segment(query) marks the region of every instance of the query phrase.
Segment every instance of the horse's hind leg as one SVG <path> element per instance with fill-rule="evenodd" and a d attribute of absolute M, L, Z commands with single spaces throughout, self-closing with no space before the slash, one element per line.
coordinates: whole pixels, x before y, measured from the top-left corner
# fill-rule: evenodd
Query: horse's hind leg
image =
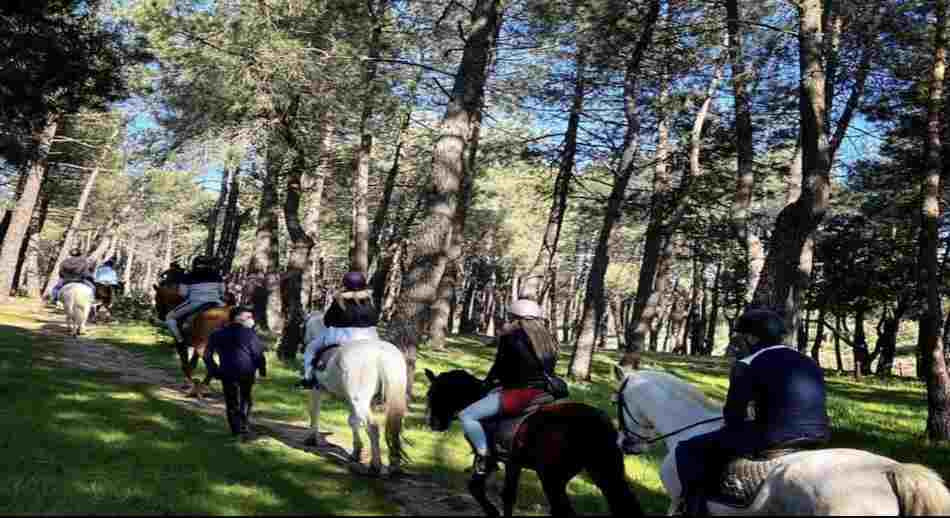
<path fill-rule="evenodd" d="M 369 436 L 371 449 L 371 456 L 370 473 L 374 475 L 381 473 L 382 466 L 380 442 L 380 438 L 379 425 L 372 416 L 367 421 L 367 431 Z"/>
<path fill-rule="evenodd" d="M 322 391 L 315 387 L 311 392 L 310 411 L 310 425 L 311 435 L 305 440 L 304 444 L 310 446 L 324 446 L 326 442 L 319 430 L 319 419 L 321 407 Z"/>
<path fill-rule="evenodd" d="M 568 498 L 566 491 L 566 487 L 568 480 L 561 476 L 554 476 L 549 473 L 541 473 L 540 475 L 542 486 L 549 503 L 550 509 L 550 514 L 554 516 L 574 516 L 575 512 Z"/>
<path fill-rule="evenodd" d="M 360 430 L 362 427 L 365 420 L 355 408 L 351 408 L 351 413 L 348 419 L 348 422 L 352 430 L 353 442 L 353 447 L 351 455 L 351 460 L 357 463 L 362 463 L 363 451 L 363 444 L 360 435 Z"/>

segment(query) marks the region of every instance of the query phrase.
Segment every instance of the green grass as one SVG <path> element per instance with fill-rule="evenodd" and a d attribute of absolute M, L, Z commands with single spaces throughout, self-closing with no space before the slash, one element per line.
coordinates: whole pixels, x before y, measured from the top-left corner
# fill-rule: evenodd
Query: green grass
<path fill-rule="evenodd" d="M 364 514 L 395 512 L 376 481 L 355 477 L 337 465 L 269 439 L 243 444 L 231 441 L 223 419 L 194 414 L 156 398 L 146 386 L 117 385 L 106 376 L 61 368 L 36 358 L 55 353 L 59 347 L 52 339 L 21 328 L 33 326 L 30 319 L 5 307 L 0 308 L 0 342 L 0 396 L 0 419 L 8 425 L 0 429 L 0 456 L 11 461 L 0 465 L 0 512 L 111 512 L 288 513 L 319 512 Z M 834 446 L 862 448 L 903 461 L 925 463 L 950 478 L 950 448 L 927 446 L 922 439 L 926 410 L 924 388 L 915 381 L 854 380 L 829 373 L 830 411 L 834 424 Z M 461 367 L 483 376 L 495 350 L 471 337 L 452 337 L 447 351 L 421 351 L 413 387 L 417 398 L 406 426 L 412 472 L 424 474 L 463 494 L 471 455 L 457 423 L 446 433 L 430 432 L 423 421 L 425 385 L 424 367 L 439 372 Z M 270 353 L 269 376 L 255 387 L 255 415 L 301 424 L 307 420 L 307 393 L 291 388 L 298 378 L 299 364 L 283 365 Z M 166 337 L 148 324 L 124 323 L 92 331 L 101 340 L 144 355 L 149 365 L 177 372 L 177 359 Z M 646 357 L 644 367 L 665 369 L 698 386 L 712 398 L 722 399 L 727 388 L 727 363 L 719 359 L 694 359 L 659 354 Z M 664 513 L 669 505 L 657 473 L 664 453 L 662 446 L 643 456 L 627 456 L 627 472 L 647 512 Z M 616 386 L 611 370 L 614 355 L 598 352 L 593 363 L 593 383 L 571 383 L 572 398 L 595 405 L 616 416 L 610 397 Z M 606 505 L 597 488 L 583 474 L 568 486 L 571 497 L 580 513 L 606 513 Z M 324 402 L 321 427 L 334 432 L 330 440 L 349 449 L 352 442 L 343 403 L 332 400 Z M 545 513 L 548 508 L 535 474 L 527 471 L 522 479 L 517 511 L 520 515 Z M 566 369 L 570 351 L 564 351 L 559 371 Z"/>

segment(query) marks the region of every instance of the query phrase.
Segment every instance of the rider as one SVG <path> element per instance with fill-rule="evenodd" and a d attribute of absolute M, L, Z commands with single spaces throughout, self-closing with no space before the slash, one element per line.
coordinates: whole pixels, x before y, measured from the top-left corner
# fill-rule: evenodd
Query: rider
<path fill-rule="evenodd" d="M 186 277 L 186 273 L 179 263 L 178 261 L 173 261 L 170 266 L 169 269 L 161 273 L 159 277 L 159 286 L 165 286 L 179 284 Z"/>
<path fill-rule="evenodd" d="M 499 337 L 495 360 L 483 383 L 487 388 L 500 385 L 500 389 L 493 389 L 484 397 L 462 410 L 458 415 L 466 438 L 474 450 L 473 477 L 485 477 L 488 470 L 487 459 L 489 452 L 487 438 L 480 420 L 500 415 L 515 416 L 521 413 L 534 399 L 548 391 L 545 373 L 553 374 L 558 354 L 558 343 L 541 320 L 542 310 L 537 303 L 528 299 L 519 299 L 510 307 L 509 316 L 513 321 L 504 327 Z"/>
<path fill-rule="evenodd" d="M 676 466 L 682 486 L 686 515 L 695 516 L 707 513 L 705 488 L 708 478 L 720 472 L 732 459 L 770 449 L 799 439 L 817 446 L 830 438 L 830 426 L 826 408 L 826 390 L 822 369 L 810 358 L 781 343 L 786 329 L 782 316 L 764 307 L 746 310 L 735 326 L 735 343 L 740 351 L 737 356 L 744 354 L 733 366 L 727 398 L 723 410 L 725 426 L 721 429 L 680 442 L 676 450 Z M 754 420 L 747 420 L 749 403 L 754 404 Z"/>
<path fill-rule="evenodd" d="M 179 285 L 179 293 L 186 298 L 184 302 L 167 314 L 166 324 L 178 343 L 184 340 L 177 324 L 177 320 L 185 317 L 203 305 L 212 302 L 223 305 L 222 299 L 225 291 L 223 279 L 218 272 L 213 258 L 205 256 L 198 256 L 193 260 L 191 272 L 186 275 Z"/>
<path fill-rule="evenodd" d="M 305 375 L 300 385 L 310 388 L 316 388 L 316 382 L 313 373 L 313 362 L 320 350 L 332 345 L 354 340 L 379 338 L 376 327 L 379 320 L 379 314 L 372 301 L 371 293 L 367 288 L 367 280 L 362 272 L 348 272 L 342 279 L 343 290 L 335 295 L 331 304 L 324 316 L 324 331 L 308 344 L 304 356 Z"/>
<path fill-rule="evenodd" d="M 59 292 L 64 285 L 73 282 L 82 282 L 86 284 L 94 290 L 94 285 L 90 274 L 93 264 L 89 259 L 83 256 L 81 249 L 75 248 L 69 252 L 70 256 L 61 263 L 59 271 L 60 280 L 52 290 L 51 299 L 54 303 L 58 298 Z"/>
<path fill-rule="evenodd" d="M 95 283 L 103 285 L 114 286 L 118 285 L 118 277 L 116 272 L 114 269 L 114 260 L 110 259 L 102 264 L 95 272 Z"/>

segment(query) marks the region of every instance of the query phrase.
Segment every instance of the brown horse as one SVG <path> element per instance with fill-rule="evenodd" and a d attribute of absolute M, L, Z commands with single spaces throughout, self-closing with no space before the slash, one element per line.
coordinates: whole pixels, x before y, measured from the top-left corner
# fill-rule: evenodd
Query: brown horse
<path fill-rule="evenodd" d="M 644 516 L 640 503 L 625 477 L 623 453 L 617 445 L 618 433 L 607 414 L 589 405 L 567 401 L 549 405 L 531 415 L 519 426 L 509 459 L 501 459 L 505 464 L 505 481 L 502 496 L 505 516 L 511 516 L 516 500 L 521 471 L 526 468 L 537 472 L 550 507 L 550 514 L 554 516 L 574 515 L 574 510 L 566 494 L 567 483 L 582 471 L 586 471 L 601 491 L 613 516 L 637 517 Z M 460 410 L 485 396 L 487 392 L 478 378 L 463 370 L 454 370 L 437 375 L 426 368 L 425 373 L 430 382 L 427 398 L 427 418 L 429 427 L 436 431 L 446 431 Z M 486 481 L 484 477 L 471 479 L 468 490 L 489 516 L 498 516 L 498 509 L 486 498 Z M 494 471 L 494 463 L 490 462 L 489 471 Z"/>
<path fill-rule="evenodd" d="M 191 386 L 191 393 L 201 398 L 201 387 L 209 384 L 211 375 L 206 375 L 205 379 L 199 383 L 195 383 L 192 375 L 198 363 L 199 358 L 203 357 L 211 333 L 225 326 L 229 320 L 229 313 L 232 306 L 227 306 L 210 308 L 200 312 L 193 317 L 190 330 L 183 332 L 185 339 L 182 343 L 176 343 L 176 350 L 179 356 L 183 373 L 187 381 Z M 156 312 L 160 321 L 164 321 L 168 312 L 184 302 L 184 298 L 179 294 L 177 284 L 167 286 L 153 286 L 156 292 Z M 188 353 L 189 345 L 193 350 L 193 354 L 189 360 Z"/>

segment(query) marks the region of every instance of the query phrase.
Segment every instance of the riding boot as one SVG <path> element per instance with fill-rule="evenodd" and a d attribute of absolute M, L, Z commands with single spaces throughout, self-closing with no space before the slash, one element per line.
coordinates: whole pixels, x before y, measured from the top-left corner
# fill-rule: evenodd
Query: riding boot
<path fill-rule="evenodd" d="M 473 463 L 473 477 L 483 477 L 487 476 L 489 465 L 487 456 L 481 455 L 475 452 Z"/>

